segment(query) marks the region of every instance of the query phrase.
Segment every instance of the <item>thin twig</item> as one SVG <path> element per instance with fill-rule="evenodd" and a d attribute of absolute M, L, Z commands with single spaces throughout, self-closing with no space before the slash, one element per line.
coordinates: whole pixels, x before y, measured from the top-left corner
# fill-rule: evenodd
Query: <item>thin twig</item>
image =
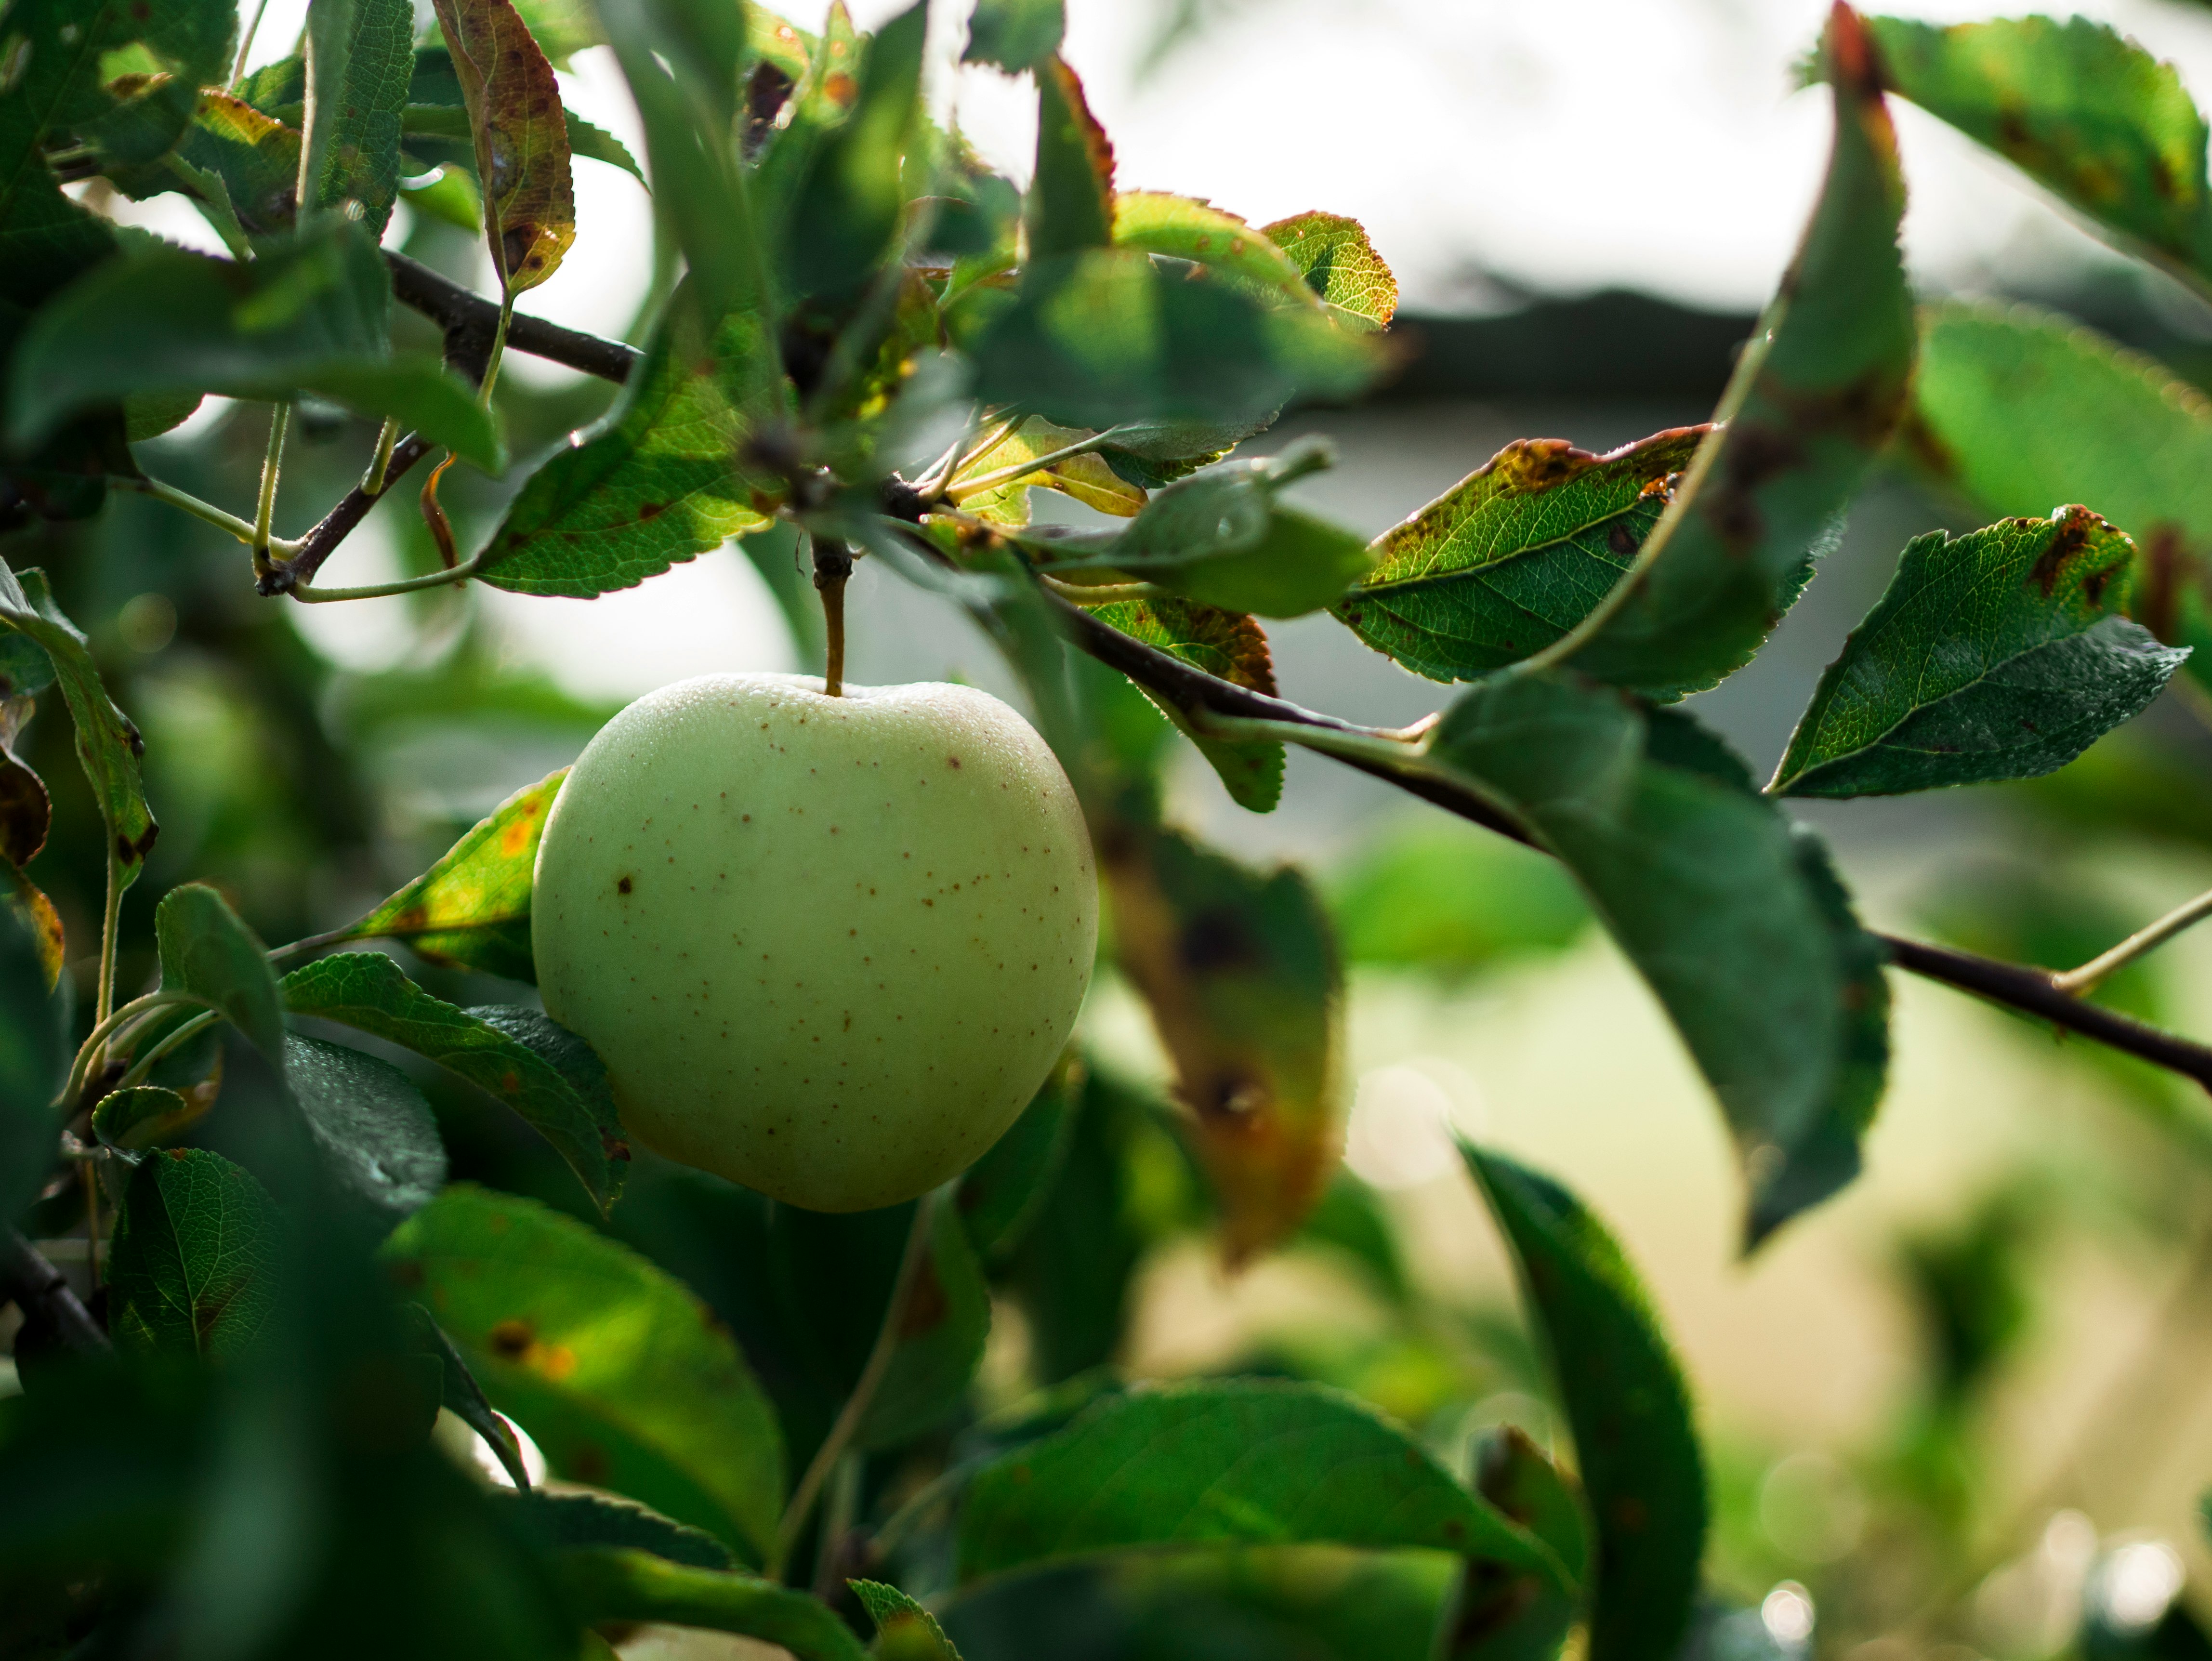
<path fill-rule="evenodd" d="M 15 1302 L 27 1321 L 43 1322 L 67 1349 L 82 1355 L 105 1355 L 112 1351 L 109 1340 L 58 1270 L 13 1227 L 0 1227 L 0 1294 Z"/>
<path fill-rule="evenodd" d="M 272 409 L 267 447 L 259 483 L 251 553 L 257 584 L 270 572 L 271 523 L 284 447 L 289 428 L 291 408 L 289 402 L 278 402 Z"/>
<path fill-rule="evenodd" d="M 2111 975 L 2212 913 L 2212 891 L 2206 891 L 2140 930 L 2106 952 L 2072 970 L 2052 976 L 2052 983 L 2059 990 L 2076 995 L 2086 993 Z"/>
<path fill-rule="evenodd" d="M 927 1258 L 938 1195 L 934 1189 L 918 1199 L 910 1231 L 877 1337 L 858 1380 L 796 1488 L 781 1521 L 774 1555 L 766 1573 L 771 1579 L 781 1579 L 792 1549 L 813 1507 L 824 1481 L 855 1435 L 896 1350 L 910 1299 Z"/>
<path fill-rule="evenodd" d="M 488 345 L 498 326 L 500 302 L 483 296 L 407 256 L 387 248 L 384 255 L 392 274 L 395 299 L 438 324 L 447 333 L 474 332 Z M 522 313 L 515 313 L 507 330 L 506 345 L 513 350 L 543 358 L 618 384 L 625 380 L 642 356 L 635 348 Z"/>

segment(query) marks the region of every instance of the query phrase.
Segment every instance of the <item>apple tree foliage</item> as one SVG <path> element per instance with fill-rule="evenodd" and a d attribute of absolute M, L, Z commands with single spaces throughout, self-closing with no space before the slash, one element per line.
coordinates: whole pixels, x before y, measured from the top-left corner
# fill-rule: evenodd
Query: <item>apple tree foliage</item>
<path fill-rule="evenodd" d="M 809 549 L 832 638 L 852 562 L 868 558 L 969 614 L 1002 648 L 1091 817 L 1119 973 L 1150 1007 L 1176 1080 L 1170 1107 L 1070 1056 L 1012 1133 L 947 1190 L 887 1213 L 818 1217 L 634 1156 L 599 1062 L 528 1001 L 464 1006 L 422 983 L 444 970 L 529 982 L 532 862 L 559 774 L 520 793 L 356 922 L 271 950 L 209 883 L 180 881 L 157 902 L 158 977 L 118 986 L 117 911 L 158 836 L 143 737 L 41 569 L 0 564 L 0 1246 L 24 1393 L 0 1402 L 0 1639 L 15 1654 L 577 1656 L 650 1621 L 749 1635 L 810 1661 L 950 1655 L 970 1601 L 1085 1565 L 1321 1546 L 1423 1565 L 1412 1617 L 1439 1658 L 1665 1661 L 1693 1627 L 1710 1500 L 1687 1385 L 1631 1266 L 1601 1221 L 1556 1180 L 1471 1145 L 1464 1161 L 1516 1264 L 1571 1448 L 1501 1437 L 1466 1471 L 1354 1396 L 1283 1378 L 1125 1389 L 1109 1372 L 1147 1207 L 1133 1146 L 1177 1162 L 1232 1265 L 1321 1229 L 1403 1293 L 1406 1270 L 1335 1171 L 1345 1105 L 1340 947 L 1311 883 L 1204 846 L 1161 816 L 1163 757 L 1188 740 L 1252 812 L 1277 805 L 1289 745 L 1329 756 L 1557 861 L 1672 1019 L 1739 1152 L 1746 1250 L 1852 1181 L 1890 1063 L 1889 972 L 1927 974 L 2200 1081 L 2212 1052 L 2084 998 L 2044 970 L 1869 933 L 1826 848 L 1785 800 L 1893 794 L 2049 773 L 2145 709 L 2212 635 L 2212 417 L 2153 366 L 2057 318 L 1959 304 L 1917 309 L 1898 249 L 1905 201 L 1888 100 L 1908 98 L 2011 160 L 2117 246 L 2212 292 L 2205 122 L 2169 70 L 2100 26 L 2037 18 L 1942 28 L 1834 10 L 1806 73 L 1833 111 L 1830 159 L 1797 253 L 1711 420 L 1594 456 L 1549 438 L 1517 441 L 1371 543 L 1304 504 L 1325 444 L 1245 451 L 1289 408 L 1351 400 L 1391 372 L 1394 279 L 1359 224 L 1322 210 L 1257 226 L 1201 200 L 1122 188 L 1048 0 L 981 0 L 964 51 L 1034 89 L 1039 134 L 1026 189 L 989 170 L 926 95 L 927 0 L 864 35 L 836 5 L 818 36 L 739 0 L 313 0 L 296 52 L 248 76 L 230 0 L 19 0 L 0 10 L 0 530 L 93 518 L 135 492 L 234 535 L 253 605 L 335 603 L 460 584 L 588 599 L 738 541 L 775 575 L 802 640 L 825 626 L 789 554 Z M 1877 463 L 1900 453 L 1933 467 L 1992 520 L 1905 545 L 1890 588 L 1838 650 L 1769 782 L 1681 704 L 1750 664 L 1811 579 Z M 577 156 L 650 178 L 670 277 L 639 350 L 548 325 L 522 307 L 572 247 Z M 1281 697 L 1264 620 L 1324 614 L 1439 691 L 1434 717 L 1384 731 Z M 16 742 L 38 705 L 74 733 L 110 900 L 98 938 L 76 940 L 23 870 L 61 817 Z M 234 513 L 148 473 L 136 449 L 216 393 L 270 410 L 261 486 Z M 459 1180 L 422 1083 L 435 1071 L 483 1093 L 566 1169 L 558 1204 Z M 357 486 L 296 538 L 278 533 L 271 504 L 291 429 L 331 405 L 382 424 Z M 509 441 L 490 394 L 509 354 L 532 353 L 620 385 L 611 410 L 551 451 Z M 434 569 L 348 588 L 323 568 L 372 508 L 417 472 Z M 980 1422 L 966 1409 L 997 1297 L 1024 1309 L 1042 1396 Z M 474 294 L 380 243 L 398 200 L 482 235 L 496 292 Z M 563 109 L 555 66 L 606 45 L 636 101 L 644 157 Z M 114 197 L 188 200 L 228 252 L 189 252 L 94 210 Z M 480 545 L 459 548 L 437 491 L 454 465 L 510 481 Z M 79 1226 L 100 1246 L 104 1284 L 88 1307 L 32 1244 Z M 478 1433 L 508 1486 L 475 1481 L 431 1440 L 441 1409 Z M 1030 518 L 1039 490 L 1096 509 L 1085 530 Z M 1316 1631 L 1386 1619 L 1354 1584 Z M 64 955 L 99 959 L 87 1008 L 66 997 Z M 533 1488 L 518 1426 L 563 1487 Z"/>

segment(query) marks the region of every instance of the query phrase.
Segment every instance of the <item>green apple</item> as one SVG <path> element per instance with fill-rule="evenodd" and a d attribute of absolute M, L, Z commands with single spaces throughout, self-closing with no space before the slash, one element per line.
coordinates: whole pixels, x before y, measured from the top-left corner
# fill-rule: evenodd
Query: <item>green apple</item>
<path fill-rule="evenodd" d="M 605 1063 L 629 1131 L 652 1149 L 795 1205 L 828 1212 L 875 1208 L 915 1196 L 963 1170 L 1002 1135 L 1040 1086 L 1069 1037 L 1092 972 L 1098 895 L 1091 849 L 1073 789 L 1048 747 L 1015 710 L 977 689 L 940 684 L 846 688 L 831 698 L 817 678 L 754 673 L 701 677 L 633 703 L 593 738 L 558 793 L 537 857 L 532 922 L 535 964 L 548 1013 L 588 1041 Z"/>

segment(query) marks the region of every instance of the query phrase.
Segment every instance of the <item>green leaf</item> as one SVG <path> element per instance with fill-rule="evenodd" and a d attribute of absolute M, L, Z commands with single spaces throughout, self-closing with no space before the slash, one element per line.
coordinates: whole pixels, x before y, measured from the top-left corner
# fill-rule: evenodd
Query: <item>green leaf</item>
<path fill-rule="evenodd" d="M 1652 532 L 1706 429 L 1673 429 L 1600 457 L 1552 438 L 1516 441 L 1446 493 L 1376 540 L 1373 567 L 1356 589 L 1329 609 L 1364 642 L 1415 672 L 1439 681 L 1470 680 L 1533 655 L 1577 626 L 1618 582 Z"/>
<path fill-rule="evenodd" d="M 389 277 L 375 244 L 359 228 L 341 220 L 314 237 L 276 247 L 244 265 L 159 245 L 105 264 L 42 311 L 22 341 L 11 368 L 10 429 L 19 441 L 34 441 L 75 411 L 145 392 L 199 392 L 254 399 L 289 398 L 302 390 L 319 392 L 369 415 L 397 417 L 489 472 L 505 464 L 495 430 L 468 386 L 428 355 L 388 356 Z"/>
<path fill-rule="evenodd" d="M 851 113 L 815 150 L 794 195 L 783 239 L 785 285 L 789 295 L 845 295 L 865 285 L 893 246 L 905 204 L 901 167 L 919 114 L 926 5 L 918 3 L 890 19 L 867 43 L 861 55 Z"/>
<path fill-rule="evenodd" d="M 339 939 L 392 938 L 404 940 L 416 954 L 434 963 L 486 972 L 535 983 L 530 926 L 534 864 L 544 823 L 568 770 L 564 768 L 508 798 L 421 875 L 341 933 Z"/>
<path fill-rule="evenodd" d="M 138 1086 L 113 1092 L 100 1100 L 91 1117 L 91 1128 L 101 1143 L 131 1153 L 142 1153 L 175 1141 L 207 1114 L 213 1098 L 196 1094 L 190 1099 L 174 1090 L 158 1086 Z"/>
<path fill-rule="evenodd" d="M 1113 602 L 1093 608 L 1093 614 L 1118 630 L 1220 678 L 1273 697 L 1277 692 L 1266 634 L 1250 617 L 1175 598 Z M 1285 764 L 1283 745 L 1273 741 L 1226 741 L 1200 735 L 1179 709 L 1165 702 L 1154 701 L 1163 715 L 1197 745 L 1237 805 L 1255 812 L 1272 812 L 1280 800 Z"/>
<path fill-rule="evenodd" d="M 434 0 L 470 117 L 479 182 L 483 186 L 486 238 L 503 291 L 508 297 L 537 286 L 553 276 L 574 237 L 575 222 L 568 136 L 559 88 L 551 66 L 510 0 Z"/>
<path fill-rule="evenodd" d="M 1564 1189 L 1502 1157 L 1468 1147 L 1465 1156 L 1514 1252 L 1525 1298 L 1540 1329 L 1574 1436 L 1581 1477 L 1595 1529 L 1595 1573 L 1591 1589 L 1589 1648 L 1592 1661 L 1670 1661 L 1690 1620 L 1709 1515 L 1703 1469 L 1685 1384 L 1633 1271 L 1603 1226 Z"/>
<path fill-rule="evenodd" d="M 935 1617 L 923 1606 L 896 1587 L 868 1579 L 851 1579 L 847 1582 L 878 1630 L 871 1652 L 884 1661 L 963 1661 L 958 1650 L 951 1642 Z M 1053 11 L 1058 13 L 1058 0 L 1054 0 Z"/>
<path fill-rule="evenodd" d="M 534 1012 L 488 1007 L 467 1012 L 435 998 L 409 980 L 391 958 L 380 953 L 349 952 L 325 958 L 290 972 L 282 983 L 287 1007 L 294 1013 L 339 1022 L 413 1051 L 487 1092 L 520 1114 L 561 1153 L 602 1210 L 612 1204 L 629 1154 L 602 1069 L 584 1069 L 574 1052 L 549 1060 L 550 1022 Z"/>
<path fill-rule="evenodd" d="M 1267 418 L 1295 398 L 1348 399 L 1370 385 L 1384 362 L 1370 344 L 1305 307 L 1267 307 L 1224 283 L 1190 282 L 1166 272 L 1136 250 L 1099 249 L 1041 259 L 1025 271 L 1021 289 L 974 340 L 978 397 L 987 402 L 1025 405 L 1061 425 L 1099 430 L 1126 422 L 1166 417 L 1235 423 Z"/>
<path fill-rule="evenodd" d="M 1515 817 L 1572 872 L 1621 947 L 1657 995 L 1719 1098 L 1737 1142 L 1749 1189 L 1747 1238 L 1753 1244 L 1796 1210 L 1843 1185 L 1856 1170 L 1856 1134 L 1869 1118 L 1882 1088 L 1887 1001 L 1880 946 L 1858 928 L 1816 843 L 1802 839 L 1753 788 L 1741 762 L 1685 715 L 1646 710 L 1615 690 L 1549 671 L 1519 674 L 1471 690 L 1449 709 L 1429 744 L 1429 758 L 1466 778 Z"/>
<path fill-rule="evenodd" d="M 518 0 L 517 9 L 541 50 L 556 69 L 568 69 L 571 56 L 591 46 L 604 44 L 605 37 L 589 0 Z M 757 9 L 748 5 L 748 13 Z"/>
<path fill-rule="evenodd" d="M 1577 1596 L 1528 1573 L 1479 1561 L 1468 1564 L 1443 1615 L 1436 1652 L 1439 1661 L 1554 1661 L 1577 1613 Z M 1578 1590 L 1586 1573 L 1588 1551 L 1579 1498 L 1572 1485 L 1517 1427 L 1509 1426 L 1486 1437 L 1474 1451 L 1478 1492 L 1508 1518 L 1528 1530 L 1553 1550 Z"/>
<path fill-rule="evenodd" d="M 635 1502 L 604 1494 L 576 1492 L 557 1494 L 538 1490 L 518 1493 L 507 1501 L 520 1512 L 525 1525 L 551 1550 L 602 1548 L 646 1552 L 672 1563 L 713 1571 L 727 1571 L 734 1566 L 730 1552 L 718 1539 L 706 1532 L 673 1521 Z"/>
<path fill-rule="evenodd" d="M 2135 549 L 2125 536 L 2085 508 L 2065 508 L 2046 519 L 2013 519 L 1954 538 L 1936 531 L 1909 543 L 1889 587 L 1823 675 L 1770 788 L 1784 795 L 1838 797 L 1887 794 L 2039 776 L 2062 767 L 2105 733 L 2146 709 L 2187 654 L 2160 647 L 2148 630 L 2123 616 L 2132 593 Z"/>
<path fill-rule="evenodd" d="M 2114 240 L 2171 265 L 2212 271 L 2212 194 L 2207 188 L 2207 127 L 2175 69 L 2105 24 L 2077 16 L 2063 22 L 2043 15 L 1943 27 L 1885 16 L 1867 19 L 1887 86 L 2008 160 Z"/>
<path fill-rule="evenodd" d="M 126 885 L 136 879 L 159 831 L 144 797 L 139 760 L 144 745 L 137 728 L 110 700 L 83 636 L 54 603 L 45 574 L 33 568 L 15 575 L 0 562 L 0 621 L 43 649 L 61 686 L 75 727 L 76 754 L 93 788 L 107 833 L 109 850 Z"/>
<path fill-rule="evenodd" d="M 987 1262 L 1012 1250 L 1034 1223 L 1067 1160 L 1084 1074 L 1083 1067 L 1072 1052 L 1063 1058 L 1013 1126 L 961 1178 L 955 1207 L 977 1256 Z"/>
<path fill-rule="evenodd" d="M 346 204 L 360 204 L 360 222 L 380 238 L 390 219 L 400 170 L 400 126 L 413 64 L 414 12 L 410 0 L 351 0 L 343 73 L 333 88 L 337 104 L 325 142 L 315 147 L 320 161 L 308 206 L 313 210 L 337 209 L 351 214 Z"/>
<path fill-rule="evenodd" d="M 706 1530 L 751 1561 L 771 1550 L 784 1493 L 783 1451 L 773 1411 L 728 1335 L 688 1293 L 634 1252 L 538 1203 L 457 1183 L 402 1225 L 383 1250 L 397 1278 L 459 1342 L 492 1402 L 526 1428 L 562 1475 L 623 1493 L 678 1521 Z"/>
<path fill-rule="evenodd" d="M 1841 529 L 1838 518 L 1901 415 L 1914 356 L 1913 317 L 1896 238 L 1905 197 L 1876 65 L 1856 14 L 1840 6 L 1832 13 L 1826 54 L 1834 82 L 1835 143 L 1822 192 L 1796 258 L 1763 321 L 1761 339 L 1747 350 L 1705 441 L 1626 579 L 1552 654 L 1589 675 L 1661 698 L 1711 687 L 1750 659 L 1809 578 L 1813 560 Z"/>
<path fill-rule="evenodd" d="M 413 209 L 473 234 L 481 234 L 483 224 L 481 194 L 471 174 L 459 166 L 446 164 L 416 180 L 402 179 L 399 192 Z"/>
<path fill-rule="evenodd" d="M 426 1308 L 417 1302 L 403 1305 L 401 1314 L 411 1325 L 418 1351 L 436 1360 L 441 1372 L 440 1406 L 452 1413 L 486 1443 L 518 1491 L 528 1494 L 533 1486 L 513 1427 L 493 1409 L 459 1349 Z"/>
<path fill-rule="evenodd" d="M 1079 77 L 1054 52 L 1036 66 L 1039 121 L 1034 172 L 1024 209 L 1028 260 L 1034 263 L 1109 246 L 1113 240 L 1115 161 L 1111 146 L 1089 107 Z"/>
<path fill-rule="evenodd" d="M 1334 318 L 1345 327 L 1361 332 L 1387 328 L 1394 319 L 1398 299 L 1396 280 L 1358 221 L 1344 216 L 1315 211 L 1293 216 L 1263 227 L 1262 233 L 1280 247 Z"/>
<path fill-rule="evenodd" d="M 190 124 L 171 156 L 142 168 L 118 171 L 110 176 L 124 193 L 138 199 L 178 188 L 180 173 L 167 163 L 181 161 L 191 170 L 184 177 L 239 256 L 244 256 L 221 221 L 221 210 L 226 207 L 241 235 L 268 235 L 294 224 L 301 138 L 296 131 L 246 100 L 212 87 L 202 89 Z M 220 204 L 208 199 L 218 187 L 222 194 Z"/>
<path fill-rule="evenodd" d="M 282 1222 L 272 1200 L 251 1173 L 218 1154 L 196 1148 L 174 1148 L 143 1158 L 131 1176 L 114 1229 L 110 1269 L 111 1329 L 121 1346 L 145 1353 L 168 1351 L 206 1356 L 234 1356 L 251 1344 L 274 1305 L 284 1251 Z"/>
<path fill-rule="evenodd" d="M 596 1548 L 561 1553 L 556 1570 L 574 1619 L 586 1624 L 651 1621 L 737 1634 L 787 1650 L 799 1661 L 866 1661 L 866 1652 L 842 1619 L 824 1604 L 805 1592 L 742 1574 L 720 1573 L 672 1563 L 642 1551 Z"/>
<path fill-rule="evenodd" d="M 0 1227 L 13 1226 L 37 1196 L 58 1159 L 62 1118 L 52 1100 L 64 1082 L 70 1053 L 64 1035 L 62 1005 L 51 991 L 36 933 L 12 908 L 0 906 Z"/>
<path fill-rule="evenodd" d="M 0 98 L 0 296 L 20 306 L 33 307 L 114 247 L 115 236 L 105 222 L 64 196 L 44 155 L 74 141 L 92 146 L 106 162 L 125 165 L 150 161 L 169 149 L 190 119 L 198 87 L 224 78 L 237 26 L 236 8 L 226 0 L 173 0 L 161 6 L 125 4 L 124 0 L 17 0 L 0 26 L 0 58 L 5 58 L 7 89 Z M 170 71 L 165 77 L 112 76 L 106 66 L 129 58 Z"/>
<path fill-rule="evenodd" d="M 1287 296 L 1308 305 L 1318 305 L 1320 296 L 1307 283 L 1304 272 L 1266 232 L 1201 200 L 1157 192 L 1121 192 L 1113 198 L 1113 244 L 1192 262 L 1236 280 L 1261 298 Z"/>
<path fill-rule="evenodd" d="M 429 1104 L 404 1073 L 384 1061 L 343 1046 L 290 1034 L 284 1049 L 286 1082 L 338 1187 L 357 1196 L 386 1219 L 396 1220 L 429 1202 L 445 1183 L 447 1156 Z"/>
<path fill-rule="evenodd" d="M 1289 1235 L 1318 1200 L 1337 1155 L 1342 1105 L 1341 977 L 1328 918 L 1307 879 L 1290 867 L 1261 874 L 1202 847 L 1178 832 L 1127 821 L 1100 839 L 1100 859 L 1113 904 L 1115 950 L 1121 966 L 1145 999 L 1177 1074 L 1177 1094 L 1192 1112 L 1179 1126 L 1194 1144 L 1221 1202 L 1224 1250 L 1232 1263 Z"/>
<path fill-rule="evenodd" d="M 1279 411 L 1270 411 L 1259 417 L 1230 423 L 1182 419 L 1145 419 L 1118 424 L 1099 447 L 1099 455 L 1120 478 L 1145 490 L 1156 490 L 1224 458 L 1237 444 L 1270 426 Z"/>
<path fill-rule="evenodd" d="M 1047 58 L 1059 52 L 1066 25 L 1064 0 L 981 0 L 969 17 L 968 43 L 960 61 L 993 65 L 1012 74 L 1040 69 Z"/>
<path fill-rule="evenodd" d="M 1589 919 L 1589 909 L 1571 876 L 1555 860 L 1466 824 L 1424 817 L 1397 828 L 1351 861 L 1335 884 L 1331 904 L 1346 962 L 1464 977 L 1526 955 L 1558 952 L 1577 940 Z"/>
<path fill-rule="evenodd" d="M 784 412 L 785 395 L 769 340 L 755 313 L 733 311 L 723 319 L 707 350 L 690 290 L 679 289 L 647 352 L 609 416 L 583 442 L 557 453 L 525 484 L 483 554 L 484 582 L 514 592 L 585 597 L 632 586 L 739 535 L 767 528 L 770 517 L 753 505 L 754 486 L 735 460 L 749 439 Z"/>
<path fill-rule="evenodd" d="M 156 908 L 155 928 L 164 990 L 185 992 L 225 1016 L 281 1072 L 286 1051 L 283 1001 L 264 947 L 213 886 L 196 882 L 173 888 Z"/>
<path fill-rule="evenodd" d="M 1000 1457 L 973 1477 L 959 1521 L 958 1563 L 962 1581 L 1143 1547 L 1329 1542 L 1373 1548 L 1425 1548 L 1522 1566 L 1556 1578 L 1560 1570 L 1547 1548 L 1457 1484 L 1410 1434 L 1355 1398 L 1318 1385 L 1274 1381 L 1237 1380 L 1169 1385 L 1109 1398 L 1090 1408 L 1064 1429 Z"/>

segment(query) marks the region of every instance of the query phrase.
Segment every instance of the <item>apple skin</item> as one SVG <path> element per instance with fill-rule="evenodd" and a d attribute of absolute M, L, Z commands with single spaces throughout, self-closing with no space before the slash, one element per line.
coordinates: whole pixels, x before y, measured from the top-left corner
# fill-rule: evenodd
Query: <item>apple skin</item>
<path fill-rule="evenodd" d="M 1042 1085 L 1070 1036 L 1094 965 L 1099 898 L 1092 850 L 1073 788 L 1047 745 L 1012 709 L 977 689 L 940 684 L 846 688 L 832 699 L 814 678 L 754 674 L 699 677 L 634 702 L 592 739 L 556 795 L 536 859 L 532 923 L 535 964 L 547 1013 L 588 1041 L 606 1065 L 628 1130 L 654 1151 L 802 1208 L 836 1213 L 874 1208 L 910 1199 L 965 1169 L 1006 1131 Z"/>

